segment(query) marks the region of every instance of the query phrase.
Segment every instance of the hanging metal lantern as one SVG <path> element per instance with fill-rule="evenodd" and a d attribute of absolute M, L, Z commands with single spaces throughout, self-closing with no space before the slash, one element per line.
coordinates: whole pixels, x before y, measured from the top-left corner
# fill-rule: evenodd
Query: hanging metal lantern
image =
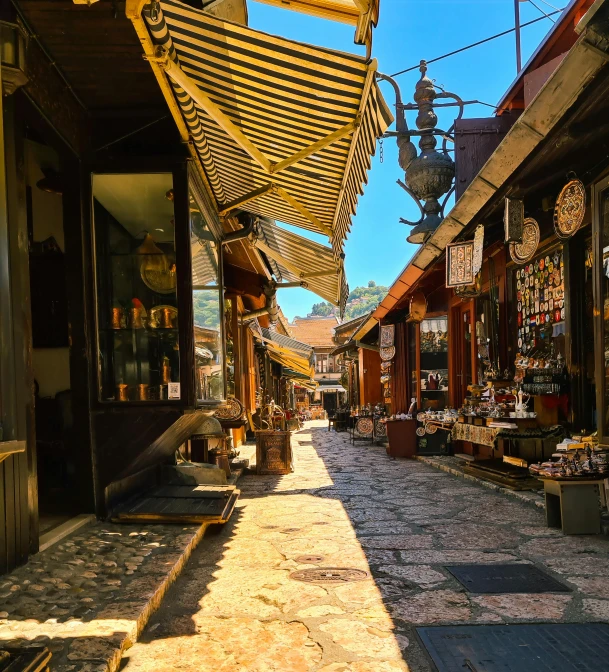
<path fill-rule="evenodd" d="M 438 120 L 434 110 L 434 100 L 450 98 L 455 100 L 459 108 L 458 120 L 463 115 L 463 101 L 455 94 L 440 90 L 426 74 L 427 66 L 426 61 L 421 61 L 420 69 L 421 77 L 416 86 L 414 97 L 415 103 L 403 104 L 397 83 L 390 77 L 378 73 L 378 78 L 391 82 L 396 94 L 396 131 L 386 133 L 385 137 L 396 136 L 399 152 L 398 163 L 405 173 L 405 183 L 398 179 L 398 184 L 410 195 L 417 204 L 421 213 L 420 219 L 414 222 L 401 218 L 401 222 L 413 227 L 407 241 L 416 244 L 422 244 L 433 234 L 444 218 L 444 208 L 448 199 L 454 190 L 455 164 L 447 150 L 447 140 L 455 140 L 451 135 L 454 125 L 447 131 L 436 128 Z M 405 110 L 418 110 L 416 121 L 418 131 L 409 131 L 405 116 Z M 419 153 L 411 140 L 411 136 L 420 136 Z M 442 151 L 436 151 L 437 135 L 443 138 Z M 444 200 L 440 203 L 439 199 L 445 195 Z"/>
<path fill-rule="evenodd" d="M 505 204 L 504 217 L 505 243 L 521 243 L 522 241 L 524 222 L 524 203 L 522 200 L 505 197 Z"/>

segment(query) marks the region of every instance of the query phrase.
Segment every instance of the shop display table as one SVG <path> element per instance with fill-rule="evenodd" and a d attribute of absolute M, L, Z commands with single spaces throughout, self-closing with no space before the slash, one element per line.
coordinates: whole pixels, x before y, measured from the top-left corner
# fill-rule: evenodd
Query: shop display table
<path fill-rule="evenodd" d="M 543 478 L 545 493 L 546 517 L 548 527 L 562 528 L 564 534 L 599 534 L 601 530 L 601 489 L 603 485 L 603 479 L 559 479 Z"/>

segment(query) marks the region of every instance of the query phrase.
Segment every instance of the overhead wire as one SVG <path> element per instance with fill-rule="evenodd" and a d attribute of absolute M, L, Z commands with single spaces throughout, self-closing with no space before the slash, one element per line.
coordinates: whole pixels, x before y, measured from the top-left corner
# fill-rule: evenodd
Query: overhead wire
<path fill-rule="evenodd" d="M 550 16 L 540 7 L 532 0 L 528 0 L 530 4 L 531 4 L 542 14 L 547 18 L 554 24 L 555 20 Z"/>
<path fill-rule="evenodd" d="M 516 31 L 516 27 L 514 27 L 501 32 L 448 53 L 430 60 L 426 61 L 427 65 L 433 63 L 463 52 L 475 47 L 507 35 Z M 553 15 L 561 13 L 564 9 L 564 8 L 549 13 L 520 25 L 520 29 L 529 26 L 552 16 Z M 397 72 L 389 76 L 396 77 L 402 74 L 419 69 L 420 63 L 416 65 Z"/>

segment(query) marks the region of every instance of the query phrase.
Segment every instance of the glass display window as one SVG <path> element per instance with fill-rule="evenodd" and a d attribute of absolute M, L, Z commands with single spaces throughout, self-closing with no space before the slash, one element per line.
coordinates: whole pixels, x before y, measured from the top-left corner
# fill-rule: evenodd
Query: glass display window
<path fill-rule="evenodd" d="M 177 294 L 177 276 L 174 233 L 173 178 L 171 173 L 122 174 L 114 173 L 92 175 L 92 205 L 94 229 L 97 308 L 99 388 L 99 400 L 118 402 L 147 402 L 181 400 Z"/>
<path fill-rule="evenodd" d="M 225 355 L 224 344 L 225 322 L 225 314 L 223 297 L 221 244 L 217 239 L 192 191 L 190 197 L 190 213 L 193 311 L 195 353 L 195 384 L 198 404 L 220 402 L 226 398 Z M 232 383 L 234 392 L 234 367 Z"/>
<path fill-rule="evenodd" d="M 448 382 L 449 378 L 448 363 L 448 314 L 440 314 L 423 319 L 420 324 L 420 382 L 421 406 L 423 409 L 442 410 L 448 406 Z"/>

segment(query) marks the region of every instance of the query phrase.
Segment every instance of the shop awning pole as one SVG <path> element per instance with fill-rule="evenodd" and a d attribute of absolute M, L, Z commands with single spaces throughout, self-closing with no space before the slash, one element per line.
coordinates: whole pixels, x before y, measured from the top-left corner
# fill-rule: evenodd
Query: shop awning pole
<path fill-rule="evenodd" d="M 289 157 L 273 165 L 271 172 L 277 174 L 286 168 L 295 164 L 312 155 L 348 135 L 354 132 L 357 127 L 359 127 L 362 115 L 358 114 L 355 121 L 349 123 L 325 137 L 317 141 L 308 147 L 301 150 Z"/>
<path fill-rule="evenodd" d="M 289 271 L 304 279 L 308 278 L 334 275 L 339 273 L 339 269 L 337 268 L 330 270 L 311 272 L 303 272 L 300 268 L 286 260 L 283 256 L 258 239 L 255 243 L 255 247 L 280 264 Z"/>

